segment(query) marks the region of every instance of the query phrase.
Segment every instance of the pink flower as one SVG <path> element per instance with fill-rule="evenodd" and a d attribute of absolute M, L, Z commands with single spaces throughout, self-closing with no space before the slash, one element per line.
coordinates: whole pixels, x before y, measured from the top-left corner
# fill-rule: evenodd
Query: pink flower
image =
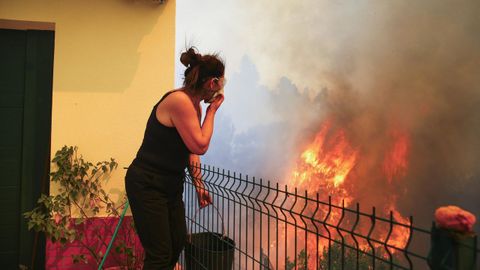
<path fill-rule="evenodd" d="M 476 221 L 476 217 L 471 213 L 460 208 L 456 206 L 446 206 L 440 207 L 435 211 L 435 220 L 438 227 L 446 229 L 450 229 L 455 230 L 461 232 L 472 232 L 473 226 Z"/>
<path fill-rule="evenodd" d="M 58 213 L 57 212 L 54 216 L 54 220 L 56 224 L 59 224 L 62 218 L 62 216 Z"/>

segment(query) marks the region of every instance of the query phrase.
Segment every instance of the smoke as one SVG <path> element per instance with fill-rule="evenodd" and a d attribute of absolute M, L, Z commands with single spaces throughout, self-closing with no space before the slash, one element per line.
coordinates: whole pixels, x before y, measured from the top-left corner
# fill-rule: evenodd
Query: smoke
<path fill-rule="evenodd" d="M 333 118 L 338 125 L 346 129 L 349 137 L 367 160 L 360 161 L 355 173 L 366 177 L 363 186 L 358 187 L 358 193 L 376 194 L 370 191 L 385 179 L 378 179 L 384 152 L 391 142 L 390 129 L 399 130 L 408 134 L 410 138 L 409 165 L 405 179 L 400 179 L 394 185 L 398 194 L 398 202 L 406 213 L 412 213 L 420 203 L 425 219 L 430 220 L 435 207 L 446 204 L 458 204 L 479 215 L 480 207 L 475 198 L 480 191 L 480 112 L 480 36 L 477 32 L 480 26 L 480 6 L 474 1 L 408 1 L 360 3 L 305 1 L 281 1 L 274 4 L 267 1 L 255 1 L 253 15 L 263 14 L 256 22 L 255 42 L 261 49 L 252 54 L 261 74 L 267 74 L 263 81 L 268 84 L 279 80 L 286 73 L 300 92 L 308 92 L 310 96 L 323 95 L 315 101 L 323 114 L 308 123 L 313 129 L 325 120 L 324 115 Z M 285 110 L 282 119 L 296 123 L 304 110 L 313 107 L 294 103 L 290 95 L 274 100 L 284 108 L 288 108 L 287 104 L 298 108 Z"/>
<path fill-rule="evenodd" d="M 199 32 L 216 32 L 201 46 L 219 48 L 224 42 L 229 45 L 225 52 L 228 67 L 235 72 L 228 74 L 227 97 L 223 109 L 224 117 L 217 121 L 216 134 L 206 160 L 219 166 L 272 179 L 284 178 L 302 147 L 312 141 L 321 124 L 328 118 L 347 131 L 347 135 L 364 160 L 355 168 L 355 174 L 367 177 L 356 189 L 358 194 L 370 194 L 360 198 L 372 204 L 383 196 L 385 179 L 379 177 L 384 153 L 391 143 L 391 129 L 407 133 L 410 139 L 408 172 L 403 179 L 394 179 L 393 183 L 402 214 L 412 214 L 426 222 L 431 220 L 435 208 L 447 204 L 456 204 L 479 216 L 480 206 L 476 199 L 480 190 L 480 75 L 480 7 L 476 1 L 355 1 L 347 2 L 310 0 L 302 1 L 271 1 L 262 0 L 251 2 L 239 1 L 218 3 L 217 8 L 227 14 L 225 26 L 209 17 L 207 26 L 198 27 Z M 249 57 L 239 58 L 239 52 Z M 203 14 L 201 8 L 195 14 Z"/>
<path fill-rule="evenodd" d="M 209 151 L 205 157 L 204 162 L 252 176 L 261 177 L 267 180 L 283 181 L 290 171 L 291 162 L 299 155 L 299 143 L 304 143 L 304 136 L 298 136 L 305 132 L 309 132 L 310 136 L 314 136 L 315 128 L 308 131 L 308 126 L 317 121 L 322 116 L 321 108 L 315 100 L 311 100 L 306 93 L 301 94 L 288 78 L 281 78 L 273 89 L 258 84 L 260 78 L 255 66 L 248 57 L 244 57 L 240 65 L 239 72 L 231 75 L 228 80 L 226 98 L 217 116 L 214 133 Z"/>

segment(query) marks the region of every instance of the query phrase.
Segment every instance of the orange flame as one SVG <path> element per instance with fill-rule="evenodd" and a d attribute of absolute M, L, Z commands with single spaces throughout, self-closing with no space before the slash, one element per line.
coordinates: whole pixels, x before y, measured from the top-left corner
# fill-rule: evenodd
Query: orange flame
<path fill-rule="evenodd" d="M 383 166 L 384 173 L 390 185 L 394 179 L 399 179 L 405 177 L 408 169 L 408 159 L 410 140 L 408 133 L 395 127 L 390 133 L 391 138 L 393 141 L 384 159 Z M 401 249 L 405 248 L 410 232 L 409 228 L 407 227 L 397 225 L 395 226 L 387 243 Z M 402 216 L 398 210 L 396 210 L 395 203 L 392 202 L 388 209 L 393 212 L 394 220 L 399 223 L 406 224 L 410 224 L 408 218 Z M 395 249 L 389 248 L 390 252 L 395 253 Z M 395 197 L 391 197 L 391 201 L 395 201 Z"/>
<path fill-rule="evenodd" d="M 392 145 L 390 150 L 385 157 L 383 165 L 384 172 L 390 184 L 393 181 L 394 177 L 405 177 L 408 165 L 408 161 L 407 161 L 409 149 L 409 138 L 408 134 L 399 130 L 395 130 L 390 133 L 394 141 Z"/>
<path fill-rule="evenodd" d="M 392 231 L 392 233 L 388 241 L 387 240 L 387 244 L 395 247 L 400 249 L 404 249 L 405 248 L 409 238 L 410 233 L 410 229 L 407 227 L 402 226 L 398 225 L 395 225 Z M 396 222 L 407 225 L 410 225 L 410 220 L 407 218 L 402 216 L 399 211 L 395 210 L 392 210 L 393 214 L 393 217 Z M 391 248 L 389 249 L 391 253 L 395 253 L 397 250 Z"/>
<path fill-rule="evenodd" d="M 354 149 L 348 139 L 345 130 L 341 128 L 332 128 L 332 121 L 327 121 L 321 127 L 314 140 L 302 153 L 292 174 L 291 185 L 307 190 L 311 193 L 331 194 L 333 205 L 348 207 L 356 197 L 348 188 L 357 182 L 359 177 L 354 177 L 352 173 L 357 163 L 361 161 L 358 150 Z M 393 142 L 386 152 L 383 162 L 383 172 L 389 183 L 406 175 L 408 167 L 409 135 L 395 128 L 390 134 Z M 394 225 L 391 229 L 381 227 L 381 239 L 385 240 L 390 230 L 390 234 L 386 243 L 400 249 L 405 247 L 410 233 L 408 227 Z M 320 209 L 317 214 L 324 217 L 328 214 L 328 224 L 336 224 L 340 221 L 341 215 L 340 209 L 333 210 L 329 209 Z M 310 240 L 307 244 L 309 254 L 314 254 L 317 249 L 321 252 L 324 248 L 328 248 L 328 239 L 320 239 L 318 242 Z M 402 224 L 408 224 L 409 220 L 401 215 L 396 209 L 395 204 L 391 203 L 385 209 L 391 210 L 395 221 Z M 309 269 L 315 268 L 315 260 L 308 260 Z M 365 244 L 359 247 L 367 249 L 369 245 Z M 395 249 L 389 248 L 390 253 L 396 253 Z M 393 194 L 390 202 L 396 201 Z M 314 209 L 310 209 L 312 214 Z"/>
<path fill-rule="evenodd" d="M 344 130 L 339 130 L 331 136 L 327 136 L 330 126 L 329 122 L 322 126 L 320 131 L 317 135 L 313 143 L 303 152 L 301 156 L 303 163 L 300 167 L 301 171 L 295 170 L 293 174 L 293 184 L 298 187 L 302 187 L 317 188 L 321 185 L 332 186 L 337 188 L 344 183 L 348 175 L 355 165 L 357 158 L 357 154 L 346 139 Z"/>

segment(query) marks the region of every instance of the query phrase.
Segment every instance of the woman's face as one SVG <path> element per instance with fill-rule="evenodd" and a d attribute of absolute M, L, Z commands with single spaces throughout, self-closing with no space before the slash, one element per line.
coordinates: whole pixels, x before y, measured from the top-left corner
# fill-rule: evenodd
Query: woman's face
<path fill-rule="evenodd" d="M 209 79 L 206 83 L 206 87 L 204 87 L 205 91 L 204 98 L 205 102 L 210 103 L 211 103 L 218 94 L 221 93 L 223 94 L 223 89 L 226 83 L 226 79 L 222 76 L 223 77 Z"/>

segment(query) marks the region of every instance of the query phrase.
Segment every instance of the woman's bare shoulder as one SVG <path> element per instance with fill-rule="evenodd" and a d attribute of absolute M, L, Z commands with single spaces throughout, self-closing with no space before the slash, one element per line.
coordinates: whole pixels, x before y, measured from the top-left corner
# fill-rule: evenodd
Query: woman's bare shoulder
<path fill-rule="evenodd" d="M 165 93 L 160 100 L 160 103 L 167 104 L 184 103 L 182 102 L 188 101 L 189 97 L 188 98 L 187 94 L 180 90 L 172 90 Z"/>
<path fill-rule="evenodd" d="M 187 110 L 194 109 L 192 102 L 188 94 L 183 91 L 179 90 L 173 90 L 167 97 L 166 96 L 164 101 L 168 107 L 172 108 L 170 109 L 176 108 L 189 109 Z"/>

